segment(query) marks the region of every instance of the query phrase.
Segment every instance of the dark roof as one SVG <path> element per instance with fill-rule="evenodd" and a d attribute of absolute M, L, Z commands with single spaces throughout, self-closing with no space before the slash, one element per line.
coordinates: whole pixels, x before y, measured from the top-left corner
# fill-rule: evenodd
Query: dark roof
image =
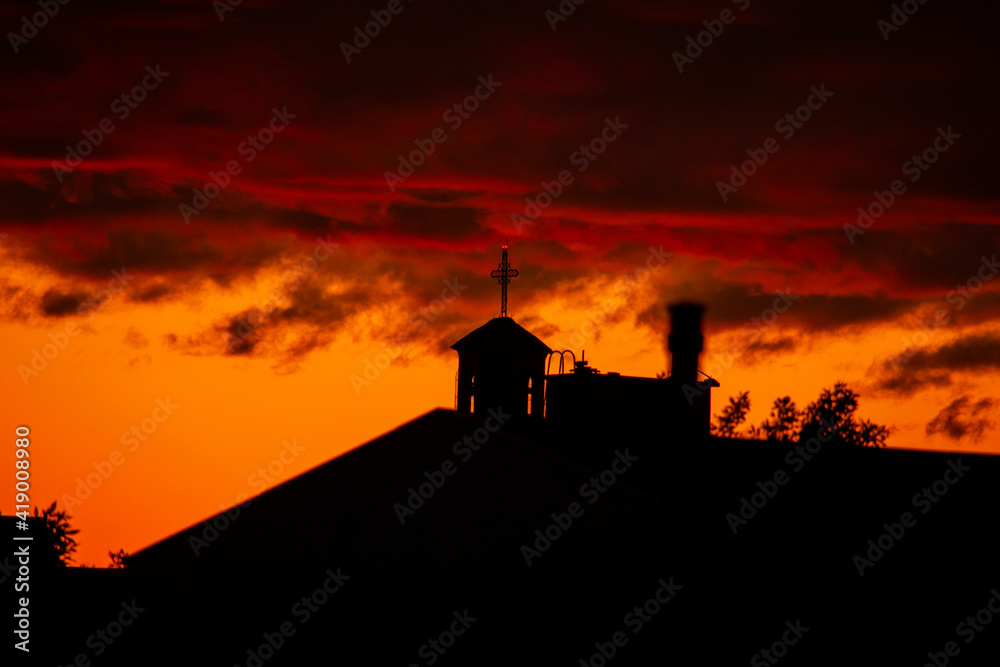
<path fill-rule="evenodd" d="M 732 665 L 779 636 L 786 621 L 818 629 L 794 649 L 803 664 L 897 664 L 899 654 L 916 663 L 927 646 L 900 644 L 897 638 L 947 632 L 958 620 L 983 608 L 999 578 L 990 516 L 996 513 L 1000 456 L 822 446 L 717 438 L 682 443 L 657 411 L 644 419 L 589 419 L 572 428 L 512 419 L 466 458 L 454 444 L 485 425 L 482 416 L 437 409 L 256 497 L 196 555 L 189 538 L 206 535 L 200 523 L 134 555 L 126 571 L 130 594 L 150 609 L 132 635 L 134 665 L 180 665 L 188 648 L 169 639 L 186 632 L 212 659 L 198 664 L 231 664 L 286 620 L 297 632 L 267 666 L 312 664 L 336 645 L 364 645 L 370 664 L 406 664 L 429 637 L 436 637 L 462 609 L 482 620 L 448 652 L 453 664 L 473 666 L 567 664 L 621 628 L 628 641 L 620 666 L 660 664 L 663 656 L 681 656 L 685 665 Z M 652 598 L 664 580 L 684 587 L 641 634 L 622 616 Z M 396 510 L 420 484 L 437 486 L 403 522 Z M 995 647 L 984 638 L 970 648 L 970 664 L 995 664 Z M 327 602 L 319 587 L 339 567 L 351 580 Z M 303 619 L 299 602 L 313 590 L 322 593 L 321 611 Z M 618 449 L 637 462 L 623 473 L 614 469 Z M 507 655 L 495 653 L 511 636 L 518 639 Z"/>
<path fill-rule="evenodd" d="M 450 347 L 461 353 L 467 351 L 480 351 L 484 350 L 501 353 L 548 353 L 552 351 L 545 343 L 518 324 L 512 318 L 503 317 L 493 319 L 465 336 Z"/>
<path fill-rule="evenodd" d="M 483 418 L 439 408 L 255 497 L 223 531 L 225 537 L 204 546 L 196 557 L 189 539 L 203 536 L 205 524 L 199 522 L 133 555 L 129 567 L 169 568 L 185 574 L 186 585 L 200 586 L 240 561 L 322 562 L 335 557 L 356 569 L 360 560 L 366 567 L 387 572 L 427 573 L 496 561 L 524 564 L 517 546 L 531 538 L 534 526 L 523 523 L 525 515 L 545 519 L 550 508 L 563 509 L 594 470 L 537 442 L 526 440 L 503 428 L 492 434 L 477 453 L 462 445 L 456 455 L 453 445 L 483 426 Z M 622 482 L 620 493 L 603 503 L 599 511 L 566 542 L 583 545 L 627 540 L 652 528 L 655 502 Z M 407 503 L 408 491 L 428 481 L 424 471 L 438 471 L 448 459 L 459 469 L 402 525 L 394 506 Z M 456 534 L 470 539 L 455 541 Z"/>

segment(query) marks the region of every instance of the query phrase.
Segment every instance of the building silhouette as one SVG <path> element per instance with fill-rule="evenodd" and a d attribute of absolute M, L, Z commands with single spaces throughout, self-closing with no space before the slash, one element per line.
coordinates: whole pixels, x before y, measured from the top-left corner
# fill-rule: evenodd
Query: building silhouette
<path fill-rule="evenodd" d="M 506 315 L 506 297 L 501 314 L 457 341 L 456 409 L 436 409 L 214 517 L 176 533 L 134 555 L 101 602 L 105 610 L 119 597 L 136 600 L 147 610 L 101 661 L 121 665 L 510 665 L 759 665 L 921 665 L 954 640 L 963 665 L 994 665 L 1000 643 L 1000 620 L 965 642 L 955 625 L 984 607 L 1000 582 L 995 546 L 998 468 L 996 457 L 727 439 L 709 435 L 712 381 L 699 380 L 703 308 L 693 303 L 670 307 L 670 375 L 645 378 L 598 372 L 582 356 L 567 369 L 562 356 Z M 86 646 L 79 635 L 101 619 L 91 616 L 59 641 L 60 659 L 68 661 Z M 931 489 L 934 502 L 916 504 L 923 489 Z"/>
<path fill-rule="evenodd" d="M 485 414 L 489 407 L 503 406 L 518 417 L 542 414 L 544 403 L 545 358 L 553 351 L 540 340 L 507 316 L 491 320 L 468 334 L 451 346 L 458 354 L 456 409 L 463 413 Z"/>

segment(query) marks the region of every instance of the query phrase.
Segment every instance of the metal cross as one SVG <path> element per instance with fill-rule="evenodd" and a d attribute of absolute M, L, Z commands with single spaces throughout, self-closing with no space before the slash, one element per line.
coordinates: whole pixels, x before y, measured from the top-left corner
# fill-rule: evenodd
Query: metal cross
<path fill-rule="evenodd" d="M 502 292 L 501 317 L 507 317 L 507 286 L 510 282 L 511 278 L 516 277 L 518 273 L 517 269 L 511 269 L 508 259 L 508 244 L 505 242 L 502 246 L 502 257 L 497 270 L 491 271 L 491 277 L 497 278 L 498 282 L 501 286 Z"/>

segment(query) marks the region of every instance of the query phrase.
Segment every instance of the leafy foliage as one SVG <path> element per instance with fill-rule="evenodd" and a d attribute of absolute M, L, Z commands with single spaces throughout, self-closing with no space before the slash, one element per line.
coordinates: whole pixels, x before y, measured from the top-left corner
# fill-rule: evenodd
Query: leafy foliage
<path fill-rule="evenodd" d="M 77 542 L 72 536 L 80 531 L 71 527 L 70 521 L 71 517 L 64 511 L 57 509 L 57 504 L 54 500 L 49 507 L 43 510 L 41 515 L 44 519 L 52 536 L 53 552 L 59 566 L 66 567 L 73 561 L 72 555 L 77 549 Z M 39 516 L 37 506 L 34 511 L 36 517 Z"/>
<path fill-rule="evenodd" d="M 751 427 L 751 437 L 777 441 L 790 441 L 795 439 L 799 431 L 800 415 L 795 403 L 789 396 L 775 399 L 769 417 L 758 427 Z"/>
<path fill-rule="evenodd" d="M 716 417 L 716 423 L 712 427 L 713 433 L 721 437 L 737 437 L 736 429 L 745 421 L 750 408 L 749 392 L 745 391 L 738 394 L 736 398 L 729 398 L 729 404 L 723 410 L 721 414 Z"/>
<path fill-rule="evenodd" d="M 128 560 L 130 556 L 124 549 L 119 549 L 117 552 L 109 551 L 110 562 L 109 569 L 126 569 L 128 565 Z"/>
<path fill-rule="evenodd" d="M 776 441 L 803 441 L 815 437 L 825 440 L 832 434 L 828 441 L 832 444 L 866 447 L 884 447 L 891 430 L 886 426 L 856 417 L 859 396 L 843 382 L 837 382 L 833 388 L 824 389 L 818 398 L 801 411 L 788 395 L 774 400 L 769 416 L 758 426 L 750 426 L 748 437 Z M 750 404 L 748 392 L 742 392 L 725 407 L 712 426 L 713 434 L 725 437 L 740 437 L 736 430 L 746 419 Z"/>
<path fill-rule="evenodd" d="M 885 447 L 887 438 L 890 432 L 886 426 L 860 419 L 855 415 L 858 405 L 858 395 L 843 382 L 837 382 L 833 389 L 825 389 L 816 401 L 810 403 L 804 411 L 799 439 L 804 440 L 833 432 L 833 443 L 855 446 L 870 447 Z"/>

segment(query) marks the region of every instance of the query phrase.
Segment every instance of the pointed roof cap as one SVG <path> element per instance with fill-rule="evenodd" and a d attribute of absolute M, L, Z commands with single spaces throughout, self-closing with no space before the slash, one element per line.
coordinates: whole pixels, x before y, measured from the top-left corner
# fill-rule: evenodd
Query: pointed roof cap
<path fill-rule="evenodd" d="M 546 354 L 552 351 L 545 343 L 508 317 L 500 317 L 491 320 L 468 334 L 455 343 L 450 347 L 461 354 L 466 351 L 479 352 L 512 353 L 531 353 Z"/>

